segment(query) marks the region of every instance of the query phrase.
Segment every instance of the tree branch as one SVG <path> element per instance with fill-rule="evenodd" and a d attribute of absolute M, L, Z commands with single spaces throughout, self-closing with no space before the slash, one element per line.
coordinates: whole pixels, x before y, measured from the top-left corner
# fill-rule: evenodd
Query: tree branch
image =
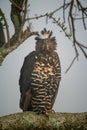
<path fill-rule="evenodd" d="M 49 114 L 49 117 L 47 117 L 44 115 L 37 115 L 36 113 L 32 112 L 26 112 L 22 113 L 19 113 L 7 116 L 1 117 L 0 118 L 0 130 L 32 130 L 30 129 L 37 130 L 65 130 L 87 130 L 87 113 L 61 113 Z"/>
<path fill-rule="evenodd" d="M 14 50 L 28 38 L 31 36 L 36 35 L 37 35 L 37 32 L 30 32 L 29 28 L 27 28 L 22 35 L 23 35 L 21 39 L 19 40 L 21 41 L 16 41 L 14 45 L 9 47 L 10 48 L 1 48 L 0 51 L 0 65 L 2 63 L 4 59 L 8 54 Z"/>
<path fill-rule="evenodd" d="M 83 24 L 85 31 L 87 29 L 85 21 L 85 15 L 87 19 L 87 7 L 83 7 L 80 1 L 78 0 L 76 0 L 77 4 L 78 10 L 82 12 L 82 18 Z"/>
<path fill-rule="evenodd" d="M 73 20 L 77 20 L 79 19 L 75 17 L 74 16 L 73 12 L 74 8 L 76 8 L 82 12 L 82 16 L 79 20 L 83 20 L 83 24 L 85 29 L 86 29 L 86 25 L 85 20 L 87 17 L 87 8 L 83 7 L 80 1 L 78 0 L 76 0 L 76 4 L 75 1 L 71 0 L 68 4 L 65 0 L 64 1 L 63 5 L 53 11 L 49 13 L 44 13 L 46 14 L 40 15 L 38 17 L 38 15 L 34 17 L 28 18 L 25 20 L 32 20 L 36 19 L 37 20 L 41 18 L 46 17 L 46 22 L 48 18 L 53 20 L 53 23 L 57 24 L 62 30 L 65 34 L 65 36 L 67 36 L 70 40 L 71 35 L 72 35 L 74 47 L 77 59 L 79 55 L 79 53 L 77 47 L 78 46 L 80 46 L 79 47 L 83 54 L 87 55 L 85 50 L 83 48 L 84 45 L 83 45 L 79 42 L 81 46 L 78 45 L 78 41 L 77 42 L 76 36 L 75 21 Z M 70 28 L 70 33 L 68 33 L 68 36 L 65 30 L 68 28 L 64 29 L 64 27 L 66 11 L 64 10 L 69 9 L 68 20 L 69 30 Z M 53 15 L 59 11 L 61 9 L 63 9 L 63 19 L 64 21 L 62 22 L 59 21 L 59 18 L 57 21 L 56 19 Z M 86 45 L 85 48 L 87 49 Z M 75 16 L 77 16 L 76 13 Z M 62 24 L 63 22 L 63 26 Z"/>
<path fill-rule="evenodd" d="M 66 69 L 65 73 L 67 73 L 70 69 L 74 63 L 77 58 L 77 56 L 75 56 L 72 61 L 68 68 Z"/>
<path fill-rule="evenodd" d="M 26 18 L 27 10 L 27 6 L 28 0 L 19 0 L 21 1 L 13 0 L 8 0 L 12 3 L 11 8 L 11 19 L 13 23 L 15 31 L 15 32 L 11 39 L 9 39 L 9 34 L 8 37 L 8 42 L 7 47 L 6 45 L 8 51 L 9 47 L 9 46 L 13 46 L 14 49 L 14 44 L 18 43 L 19 42 L 20 44 L 20 40 L 23 36 L 24 32 L 26 32 L 26 31 L 30 33 L 30 29 L 29 25 L 28 27 L 23 33 L 23 28 L 26 21 L 28 20 L 30 23 L 30 20 L 37 20 L 41 18 L 46 18 L 46 23 L 48 23 L 48 17 L 51 21 L 52 19 L 52 23 L 58 25 L 65 34 L 66 37 L 70 39 L 73 43 L 73 46 L 75 51 L 75 55 L 76 55 L 74 59 L 78 59 L 79 53 L 79 48 L 84 55 L 86 59 L 87 58 L 87 54 L 86 49 L 87 51 L 87 46 L 84 45 L 77 40 L 76 34 L 76 30 L 75 21 L 78 20 L 82 20 L 85 31 L 87 29 L 86 25 L 87 11 L 87 7 L 83 6 L 81 1 L 79 0 L 73 1 L 75 0 L 71 0 L 68 2 L 65 0 L 64 0 L 63 4 L 56 9 L 50 12 L 50 13 L 47 12 L 44 14 L 34 16 L 36 17 Z M 63 14 L 62 15 L 63 19 L 61 22 L 60 17 L 60 15 L 57 19 L 54 14 L 61 10 L 61 9 L 63 10 Z M 6 51 L 6 48 L 1 48 L 0 53 L 0 58 L 3 59 L 2 53 L 2 49 L 5 49 Z M 72 60 L 71 64 L 67 70 L 71 69 L 70 68 L 73 64 L 75 60 Z M 68 22 L 68 26 L 66 28 L 65 24 Z M 80 12 L 79 16 L 77 12 L 78 11 Z M 68 29 L 69 27 L 69 31 L 67 31 Z M 65 12 L 68 11 L 69 13 Z M 72 35 L 72 39 L 71 37 Z M 2 59 L 1 61 L 3 61 Z M 68 17 L 68 20 L 67 19 Z"/>
<path fill-rule="evenodd" d="M 37 32 L 32 32 L 30 31 L 30 27 L 26 27 L 28 28 L 23 31 L 24 23 L 25 25 L 25 20 L 27 12 L 27 1 L 29 0 L 20 0 L 20 3 L 19 1 L 15 1 L 16 3 L 15 2 L 14 4 L 14 0 L 9 0 L 12 2 L 11 9 L 11 19 L 13 23 L 15 30 L 15 31 L 14 35 L 10 38 L 9 37 L 9 41 L 4 46 L 0 48 L 0 64 L 1 64 L 6 56 L 15 49 L 21 44 L 28 38 L 33 35 L 37 35 Z M 24 11 L 22 17 L 21 16 L 21 11 L 23 11 L 19 9 L 22 8 L 23 10 L 23 2 L 24 4 Z M 10 43 L 12 44 L 9 44 Z"/>

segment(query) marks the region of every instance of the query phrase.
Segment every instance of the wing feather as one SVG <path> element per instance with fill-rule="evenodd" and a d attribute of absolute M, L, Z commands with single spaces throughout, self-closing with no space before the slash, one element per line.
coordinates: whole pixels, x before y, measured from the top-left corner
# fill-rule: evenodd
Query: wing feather
<path fill-rule="evenodd" d="M 30 80 L 32 79 L 30 78 L 35 64 L 36 58 L 35 60 L 36 52 L 34 51 L 32 52 L 26 57 L 25 58 L 23 65 L 21 69 L 20 74 L 19 82 L 21 95 L 20 104 L 20 108 L 24 110 L 26 109 L 26 110 L 30 108 L 31 106 L 30 105 L 32 94 L 31 90 L 32 88 L 30 81 L 31 82 Z"/>

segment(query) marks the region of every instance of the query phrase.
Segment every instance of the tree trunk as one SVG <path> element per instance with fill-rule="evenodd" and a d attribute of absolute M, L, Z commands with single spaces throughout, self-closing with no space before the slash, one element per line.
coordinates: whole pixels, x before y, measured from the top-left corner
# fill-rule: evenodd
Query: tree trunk
<path fill-rule="evenodd" d="M 19 113 L 6 116 L 2 117 L 0 117 L 0 130 L 87 130 L 87 113 L 53 113 L 48 115 L 50 116 L 46 117 L 45 115 L 39 115 L 33 112 L 22 112 L 24 113 Z"/>

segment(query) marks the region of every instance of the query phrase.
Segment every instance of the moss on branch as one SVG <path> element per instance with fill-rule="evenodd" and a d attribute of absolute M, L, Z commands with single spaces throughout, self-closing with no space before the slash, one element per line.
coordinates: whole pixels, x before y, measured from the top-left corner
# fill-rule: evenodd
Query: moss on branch
<path fill-rule="evenodd" d="M 14 50 L 28 38 L 32 36 L 33 35 L 37 35 L 37 32 L 28 32 L 28 29 L 26 29 L 26 30 L 23 34 L 22 38 L 21 39 L 16 41 L 17 42 L 13 41 L 16 43 L 9 47 L 4 47 L 0 48 L 0 65 L 2 63 L 4 59 L 8 54 Z"/>
<path fill-rule="evenodd" d="M 19 113 L 6 116 L 2 117 L 0 117 L 0 130 L 87 130 L 87 113 L 53 113 L 49 115 L 49 117 L 44 116 L 46 115 L 37 115 L 36 113 L 32 112 L 26 112 L 22 113 Z"/>

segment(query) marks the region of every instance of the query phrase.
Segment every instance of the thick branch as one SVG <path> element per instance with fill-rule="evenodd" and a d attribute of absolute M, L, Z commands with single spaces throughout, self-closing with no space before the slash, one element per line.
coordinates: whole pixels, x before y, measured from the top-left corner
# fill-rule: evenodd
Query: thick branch
<path fill-rule="evenodd" d="M 14 50 L 28 38 L 33 35 L 37 35 L 37 32 L 30 32 L 29 28 L 27 28 L 23 34 L 22 39 L 21 37 L 20 41 L 17 40 L 14 45 L 7 48 L 1 48 L 0 51 L 0 65 L 2 63 L 4 59 L 8 54 Z"/>
<path fill-rule="evenodd" d="M 11 46 L 12 46 L 14 41 L 16 42 L 18 40 L 20 32 L 21 32 L 21 35 L 23 31 L 23 27 L 24 23 L 22 26 L 22 24 L 24 21 L 23 17 L 24 18 L 23 16 L 25 15 L 23 8 L 23 3 L 25 7 L 25 0 L 19 0 L 21 1 L 14 0 L 10 0 L 11 4 L 11 17 L 10 15 L 11 19 L 11 20 L 14 26 L 15 32 L 10 41 L 11 42 Z"/>
<path fill-rule="evenodd" d="M 65 130 L 87 130 L 87 113 L 60 113 L 50 114 L 49 117 L 47 117 L 44 115 L 37 115 L 36 113 L 30 112 L 23 112 L 25 113 L 20 113 L 7 116 L 1 117 L 0 120 L 0 130 L 32 130 L 30 129 L 37 130 Z"/>
<path fill-rule="evenodd" d="M 14 0 L 9 0 L 12 2 L 11 9 L 11 19 L 13 23 L 15 31 L 14 35 L 10 38 L 9 37 L 9 42 L 8 40 L 7 44 L 0 48 L 0 64 L 1 64 L 6 56 L 15 49 L 21 44 L 28 38 L 33 35 L 37 35 L 37 32 L 32 32 L 30 31 L 30 27 L 26 27 L 28 28 L 23 31 L 24 23 L 25 25 L 25 20 L 27 12 L 27 1 L 29 0 L 23 0 L 17 1 L 15 0 L 15 3 Z M 24 10 L 20 10 L 23 9 L 23 3 L 24 5 Z M 22 17 L 21 15 L 22 12 Z"/>

